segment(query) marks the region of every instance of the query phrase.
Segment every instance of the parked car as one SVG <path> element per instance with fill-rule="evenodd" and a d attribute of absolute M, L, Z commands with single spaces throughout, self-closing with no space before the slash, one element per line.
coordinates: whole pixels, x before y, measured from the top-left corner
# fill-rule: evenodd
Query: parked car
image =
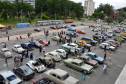
<path fill-rule="evenodd" d="M 99 64 L 103 64 L 104 60 L 104 58 L 100 56 L 99 57 L 96 53 L 90 52 L 86 53 L 85 54 L 85 55 L 90 56 L 91 59 L 98 61 Z"/>
<path fill-rule="evenodd" d="M 30 41 L 30 44 L 36 48 L 39 48 L 43 45 L 38 42 L 40 41 L 35 40 L 34 41 Z"/>
<path fill-rule="evenodd" d="M 50 38 L 54 41 L 59 41 L 60 39 L 60 37 L 58 36 L 54 36 Z"/>
<path fill-rule="evenodd" d="M 7 48 L 2 48 L 0 51 L 0 56 L 6 58 L 11 58 L 12 56 L 12 52 Z"/>
<path fill-rule="evenodd" d="M 49 52 L 44 55 L 47 57 L 51 57 L 53 60 L 57 62 L 61 61 L 61 59 L 60 55 L 56 52 L 52 51 L 53 52 Z"/>
<path fill-rule="evenodd" d="M 99 47 L 103 49 L 104 49 L 106 45 L 106 50 L 112 50 L 113 51 L 117 49 L 115 47 L 110 45 L 109 43 L 104 42 L 100 44 Z"/>
<path fill-rule="evenodd" d="M 34 45 L 29 42 L 25 42 L 27 43 L 23 43 L 22 42 L 21 47 L 28 50 L 32 50 L 36 47 Z"/>
<path fill-rule="evenodd" d="M 34 60 L 31 60 L 27 62 L 26 65 L 28 66 L 33 70 L 37 72 L 42 72 L 46 70 L 46 68 L 43 64 L 39 62 Z"/>
<path fill-rule="evenodd" d="M 48 68 L 55 68 L 55 63 L 51 57 L 42 57 L 35 60 L 41 63 Z"/>
<path fill-rule="evenodd" d="M 13 46 L 15 47 L 12 48 L 12 52 L 13 51 L 20 54 L 26 50 L 22 48 L 21 45 L 17 45 L 19 44 Z"/>
<path fill-rule="evenodd" d="M 93 66 L 87 64 L 83 62 L 84 61 L 76 58 L 72 59 L 74 58 L 69 58 L 63 61 L 65 65 L 69 67 L 79 71 L 84 72 L 87 74 L 91 73 L 93 70 Z"/>
<path fill-rule="evenodd" d="M 86 41 L 86 43 L 90 44 L 94 46 L 97 45 L 97 41 L 94 40 L 88 37 L 84 37 L 80 39 Z"/>
<path fill-rule="evenodd" d="M 65 59 L 66 57 L 67 59 L 67 54 L 65 50 L 61 49 L 56 49 L 58 50 L 54 50 L 54 52 L 57 52 L 61 58 Z"/>
<path fill-rule="evenodd" d="M 24 66 L 21 66 L 17 68 L 15 68 L 13 69 L 14 73 L 24 80 L 29 80 L 33 78 L 35 74 L 35 72 L 30 68 L 26 65 L 22 65 Z"/>
<path fill-rule="evenodd" d="M 57 84 L 57 83 L 49 79 L 50 78 L 42 77 L 44 78 L 34 79 L 32 82 L 32 84 Z"/>
<path fill-rule="evenodd" d="M 84 60 L 84 62 L 94 67 L 94 68 L 97 67 L 98 67 L 98 62 L 97 61 L 90 58 L 90 57 L 83 54 L 84 55 L 82 55 L 78 57 L 82 60 Z"/>
<path fill-rule="evenodd" d="M 0 71 L 0 84 L 23 84 L 22 80 L 15 75 L 12 71 Z"/>
<path fill-rule="evenodd" d="M 39 32 L 42 30 L 39 28 L 35 28 L 34 31 Z"/>
<path fill-rule="evenodd" d="M 82 53 L 83 49 L 82 51 L 82 48 L 78 48 L 80 47 L 76 44 L 74 43 L 65 43 L 67 44 L 63 44 L 61 47 L 61 49 L 64 49 L 68 54 L 73 53 L 77 52 L 76 51 L 80 53 Z"/>
<path fill-rule="evenodd" d="M 45 74 L 47 77 L 48 78 L 52 80 L 58 84 L 78 84 L 79 80 L 69 75 L 69 73 L 61 69 L 51 69 L 47 71 L 46 70 Z"/>
<path fill-rule="evenodd" d="M 40 43 L 44 46 L 48 46 L 49 44 L 50 43 L 46 40 L 44 40 L 40 39 L 39 42 Z"/>
<path fill-rule="evenodd" d="M 107 36 L 110 38 L 112 38 L 114 36 L 114 32 L 107 32 Z"/>

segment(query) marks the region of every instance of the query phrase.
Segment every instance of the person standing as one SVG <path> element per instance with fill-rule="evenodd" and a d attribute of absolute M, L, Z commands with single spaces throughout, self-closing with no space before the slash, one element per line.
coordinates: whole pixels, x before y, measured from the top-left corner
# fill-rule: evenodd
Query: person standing
<path fill-rule="evenodd" d="M 8 35 L 8 40 L 9 42 L 10 38 Z"/>
<path fill-rule="evenodd" d="M 30 60 L 33 60 L 33 53 L 31 51 L 30 56 Z"/>
<path fill-rule="evenodd" d="M 6 56 L 5 58 L 5 62 L 7 67 L 8 67 L 8 60 Z"/>
<path fill-rule="evenodd" d="M 43 47 L 43 55 L 45 55 L 45 47 Z"/>
<path fill-rule="evenodd" d="M 107 72 L 107 70 L 108 66 L 106 60 L 103 65 L 103 73 L 106 74 Z"/>
<path fill-rule="evenodd" d="M 84 71 L 82 71 L 81 76 L 81 80 L 85 80 L 86 78 L 86 72 Z"/>
<path fill-rule="evenodd" d="M 42 51 L 42 46 L 40 46 L 39 49 L 39 53 L 43 52 Z"/>

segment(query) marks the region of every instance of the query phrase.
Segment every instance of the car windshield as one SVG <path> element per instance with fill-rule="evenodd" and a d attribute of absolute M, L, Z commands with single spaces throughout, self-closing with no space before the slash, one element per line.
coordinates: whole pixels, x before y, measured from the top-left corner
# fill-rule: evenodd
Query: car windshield
<path fill-rule="evenodd" d="M 39 66 L 41 64 L 37 62 L 32 64 L 35 66 Z"/>
<path fill-rule="evenodd" d="M 64 80 L 68 78 L 69 76 L 68 72 L 67 74 L 62 77 L 62 80 Z"/>
<path fill-rule="evenodd" d="M 7 76 L 7 80 L 12 81 L 16 79 L 16 76 L 14 75 L 12 75 L 8 77 Z"/>
<path fill-rule="evenodd" d="M 56 52 L 62 53 L 62 52 L 57 50 Z"/>

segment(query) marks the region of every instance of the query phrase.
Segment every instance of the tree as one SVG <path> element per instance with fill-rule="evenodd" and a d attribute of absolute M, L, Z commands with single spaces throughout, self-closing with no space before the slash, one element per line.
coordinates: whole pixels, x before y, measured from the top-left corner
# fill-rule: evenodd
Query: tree
<path fill-rule="evenodd" d="M 93 15 L 93 17 L 97 18 L 98 19 L 102 19 L 102 20 L 106 19 L 105 16 L 106 18 L 107 16 L 107 20 L 105 21 L 112 22 L 109 20 L 112 20 L 112 18 L 114 11 L 113 6 L 109 4 L 100 4 L 99 6 L 95 11 Z"/>

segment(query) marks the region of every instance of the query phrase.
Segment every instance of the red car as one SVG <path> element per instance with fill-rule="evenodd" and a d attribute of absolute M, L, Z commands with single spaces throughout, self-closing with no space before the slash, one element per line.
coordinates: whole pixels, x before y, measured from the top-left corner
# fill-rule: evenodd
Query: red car
<path fill-rule="evenodd" d="M 49 41 L 45 40 L 41 40 L 40 38 L 39 43 L 45 46 L 48 46 L 49 45 Z"/>

